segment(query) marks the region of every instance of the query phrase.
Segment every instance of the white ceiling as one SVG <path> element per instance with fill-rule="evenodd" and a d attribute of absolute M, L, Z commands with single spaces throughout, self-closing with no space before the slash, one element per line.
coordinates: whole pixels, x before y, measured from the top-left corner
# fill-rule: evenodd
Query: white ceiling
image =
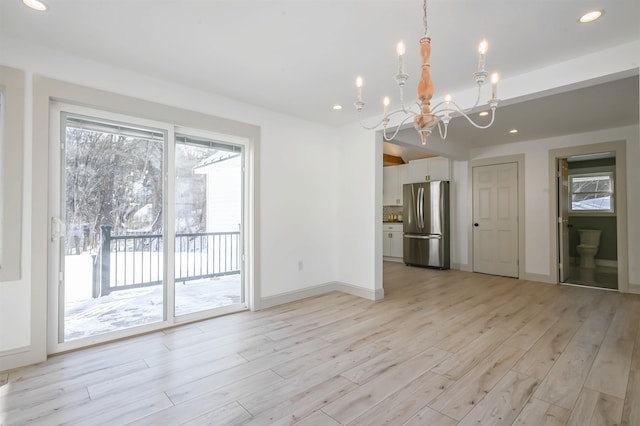
<path fill-rule="evenodd" d="M 418 40 L 422 32 L 422 0 L 297 0 L 289 1 L 209 0 L 43 0 L 50 6 L 47 12 L 39 13 L 24 7 L 20 0 L 0 0 L 0 38 L 9 37 L 35 43 L 285 113 L 328 125 L 339 125 L 355 121 L 357 117 L 352 105 L 355 97 L 354 77 L 361 74 L 365 79 L 364 96 L 372 115 L 381 111 L 376 105 L 385 94 L 397 97 L 393 76 L 396 72 L 395 44 L 401 39 L 407 43 L 406 69 L 411 76 L 407 89 L 413 94 L 419 71 Z M 436 91 L 456 92 L 473 86 L 470 76 L 477 64 L 477 43 L 483 38 L 488 38 L 487 69 L 500 71 L 503 76 L 514 75 L 620 44 L 640 39 L 640 0 L 482 0 L 430 0 L 429 5 L 429 23 L 432 40 L 431 69 Z M 627 88 L 617 87 L 615 92 L 625 97 L 622 103 L 610 98 L 603 104 L 608 90 L 598 89 L 566 93 L 549 100 L 538 100 L 530 107 L 513 105 L 499 108 L 498 124 L 518 123 L 522 137 L 576 128 L 584 129 L 584 122 L 577 119 L 588 114 L 590 108 L 614 112 L 610 118 L 623 117 L 615 112 L 620 105 L 627 105 Z M 594 7 L 605 9 L 605 16 L 594 24 L 581 25 L 576 22 L 582 13 Z M 496 143 L 497 138 L 488 131 L 478 143 Z M 344 105 L 343 111 L 332 111 L 335 102 Z M 635 103 L 637 123 L 638 94 L 636 77 Z"/>

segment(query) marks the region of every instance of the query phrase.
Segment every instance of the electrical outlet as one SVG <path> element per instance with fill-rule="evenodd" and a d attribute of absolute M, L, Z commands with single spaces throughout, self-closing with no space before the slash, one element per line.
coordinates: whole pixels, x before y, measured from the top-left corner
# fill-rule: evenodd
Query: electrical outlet
<path fill-rule="evenodd" d="M 304 261 L 300 260 L 298 262 L 298 271 L 302 271 L 303 269 L 303 262 Z"/>

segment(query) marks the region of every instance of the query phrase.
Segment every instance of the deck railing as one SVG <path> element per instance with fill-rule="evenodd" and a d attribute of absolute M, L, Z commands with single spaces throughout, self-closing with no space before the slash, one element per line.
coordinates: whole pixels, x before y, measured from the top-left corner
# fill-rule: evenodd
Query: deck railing
<path fill-rule="evenodd" d="M 103 225 L 101 229 L 101 240 L 99 252 L 94 258 L 93 279 L 93 298 L 106 295 L 113 291 L 158 285 L 163 282 L 164 265 L 163 260 L 163 234 L 129 235 L 117 236 L 111 235 L 111 226 Z M 184 233 L 176 234 L 175 249 L 175 266 L 174 273 L 176 282 L 184 282 L 240 273 L 240 232 L 211 232 L 209 233 Z"/>

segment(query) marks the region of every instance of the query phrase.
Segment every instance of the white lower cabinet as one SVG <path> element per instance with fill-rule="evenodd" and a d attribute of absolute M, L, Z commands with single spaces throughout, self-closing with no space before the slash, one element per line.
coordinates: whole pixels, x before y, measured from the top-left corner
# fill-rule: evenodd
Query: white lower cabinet
<path fill-rule="evenodd" d="M 383 257 L 389 257 L 398 258 L 398 261 L 401 261 L 403 257 L 403 236 L 402 225 L 401 223 L 393 224 L 385 224 L 383 226 Z"/>
<path fill-rule="evenodd" d="M 400 232 L 391 232 L 390 242 L 391 240 L 390 255 L 392 257 L 396 257 L 403 258 L 403 234 L 400 230 Z"/>

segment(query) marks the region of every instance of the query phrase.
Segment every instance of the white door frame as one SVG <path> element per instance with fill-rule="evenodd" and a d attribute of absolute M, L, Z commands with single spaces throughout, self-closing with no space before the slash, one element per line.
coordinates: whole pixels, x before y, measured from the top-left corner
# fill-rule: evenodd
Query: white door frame
<path fill-rule="evenodd" d="M 525 239 L 524 226 L 525 222 L 524 185 L 524 154 L 507 156 L 494 157 L 483 159 L 472 160 L 468 162 L 468 200 L 469 204 L 467 232 L 468 238 L 468 254 L 469 264 L 472 269 L 473 262 L 473 167 L 497 165 L 508 163 L 517 163 L 518 173 L 517 171 L 518 181 L 518 203 L 517 207 L 518 211 L 518 279 L 531 279 L 531 277 L 527 277 L 525 273 Z"/>
<path fill-rule="evenodd" d="M 27 263 L 31 294 L 30 313 L 30 343 L 6 356 L 8 364 L 25 365 L 44 361 L 47 356 L 47 329 L 48 271 L 46 259 L 48 254 L 49 221 L 48 214 L 48 185 L 30 184 L 41 182 L 49 173 L 49 122 L 51 101 L 59 101 L 127 114 L 158 121 L 170 122 L 176 125 L 245 137 L 248 141 L 245 168 L 245 220 L 247 231 L 244 237 L 245 249 L 245 267 L 247 278 L 247 301 L 251 310 L 258 309 L 261 297 L 260 278 L 256 271 L 260 264 L 259 249 L 260 245 L 259 218 L 260 183 L 258 179 L 260 168 L 260 154 L 261 130 L 259 126 L 145 100 L 36 75 L 33 78 L 33 114 L 31 164 L 27 186 L 31 187 L 31 196 L 27 203 L 31 212 L 29 240 L 31 248 L 29 259 L 36 259 Z"/>
<path fill-rule="evenodd" d="M 627 201 L 626 141 L 614 141 L 601 143 L 550 150 L 549 157 L 550 219 L 550 270 L 549 282 L 559 283 L 557 212 L 558 206 L 558 191 L 556 183 L 556 159 L 561 158 L 566 158 L 571 156 L 593 154 L 605 152 L 613 152 L 616 158 L 615 179 L 617 231 L 618 292 L 629 292 L 628 261 Z"/>
<path fill-rule="evenodd" d="M 163 149 L 163 173 L 165 197 L 163 207 L 166 213 L 164 218 L 165 240 L 163 250 L 165 259 L 173 258 L 168 254 L 174 252 L 173 244 L 175 231 L 169 224 L 175 222 L 173 215 L 174 197 L 174 166 L 175 130 L 191 135 L 218 140 L 240 146 L 243 150 L 243 217 L 242 241 L 243 257 L 247 254 L 247 241 L 251 241 L 250 222 L 248 209 L 251 193 L 249 189 L 250 178 L 247 173 L 247 152 L 251 145 L 251 140 L 245 137 L 208 130 L 175 125 L 168 122 L 141 118 L 134 115 L 111 112 L 98 107 L 88 107 L 66 102 L 51 101 L 49 105 L 50 114 L 49 127 L 49 159 L 47 173 L 49 184 L 44 186 L 48 194 L 49 205 L 47 211 L 47 217 L 59 217 L 61 191 L 60 166 L 61 168 L 60 145 L 62 138 L 61 112 L 66 112 L 135 125 L 143 126 L 165 132 L 165 139 Z M 48 265 L 47 296 L 47 353 L 51 354 L 81 348 L 92 345 L 163 329 L 176 325 L 210 318 L 251 308 L 253 304 L 250 298 L 254 293 L 247 276 L 248 263 L 243 260 L 241 269 L 244 301 L 240 304 L 187 314 L 176 317 L 174 302 L 174 280 L 166 278 L 164 284 L 163 320 L 156 322 L 65 342 L 60 341 L 60 334 L 63 321 L 60 310 L 64 299 L 59 282 L 62 278 L 58 270 L 62 254 L 54 247 L 61 242 L 49 242 L 46 258 L 50 260 L 44 264 Z M 163 277 L 174 277 L 173 262 L 165 262 Z"/>
<path fill-rule="evenodd" d="M 560 158 L 556 160 L 556 171 L 557 175 L 556 186 L 556 191 L 558 191 L 557 204 L 558 245 L 559 251 L 558 256 L 559 272 L 558 283 L 563 283 L 567 281 L 569 274 L 570 257 L 569 252 L 570 241 L 569 234 L 569 200 L 570 196 L 569 183 L 569 172 L 568 163 L 566 158 Z"/>

